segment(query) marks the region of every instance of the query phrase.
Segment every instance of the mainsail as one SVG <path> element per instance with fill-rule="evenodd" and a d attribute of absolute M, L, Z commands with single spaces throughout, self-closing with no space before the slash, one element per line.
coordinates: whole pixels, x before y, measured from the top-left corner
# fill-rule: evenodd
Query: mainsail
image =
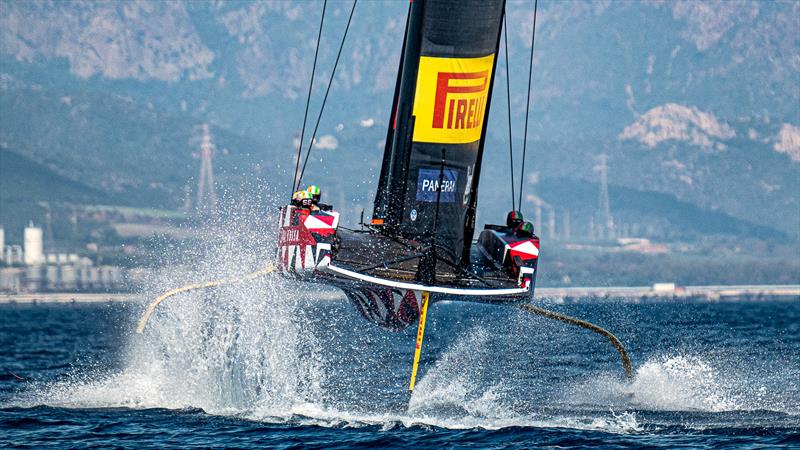
<path fill-rule="evenodd" d="M 505 0 L 413 0 L 410 8 L 391 117 L 372 221 L 386 233 L 412 239 L 429 240 L 445 250 L 445 254 L 457 265 L 469 260 L 469 245 L 474 232 L 477 191 Z M 436 222 L 436 236 L 432 234 Z"/>

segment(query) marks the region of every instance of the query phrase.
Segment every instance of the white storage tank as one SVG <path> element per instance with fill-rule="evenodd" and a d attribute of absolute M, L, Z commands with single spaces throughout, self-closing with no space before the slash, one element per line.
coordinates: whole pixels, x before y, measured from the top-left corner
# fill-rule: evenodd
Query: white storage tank
<path fill-rule="evenodd" d="M 36 292 L 40 291 L 42 287 L 43 277 L 43 267 L 40 265 L 33 265 L 25 268 L 25 289 L 30 292 Z"/>
<path fill-rule="evenodd" d="M 43 236 L 42 229 L 34 226 L 32 222 L 24 230 L 24 263 L 27 265 L 35 265 L 44 263 L 43 244 Z"/>
<path fill-rule="evenodd" d="M 60 279 L 58 271 L 58 267 L 54 265 L 47 265 L 45 269 L 45 285 L 48 290 L 57 290 L 60 286 Z"/>
<path fill-rule="evenodd" d="M 78 278 L 76 267 L 71 265 L 61 265 L 60 268 L 61 288 L 67 290 L 73 290 L 77 288 Z"/>

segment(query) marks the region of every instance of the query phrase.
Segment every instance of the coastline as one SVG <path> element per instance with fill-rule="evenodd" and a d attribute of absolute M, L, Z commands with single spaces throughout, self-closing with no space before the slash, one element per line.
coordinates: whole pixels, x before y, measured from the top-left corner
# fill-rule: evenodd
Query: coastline
<path fill-rule="evenodd" d="M 37 304 L 41 303 L 54 304 L 88 303 L 123 302 L 137 301 L 142 298 L 141 294 L 129 293 L 93 293 L 65 292 L 63 293 L 0 293 L 0 304 Z"/>
<path fill-rule="evenodd" d="M 767 300 L 800 301 L 800 285 L 717 285 L 713 286 L 687 286 L 664 290 L 659 290 L 653 286 L 631 287 L 588 287 L 536 288 L 536 299 L 547 300 L 559 303 L 570 303 L 589 298 L 604 300 L 624 300 L 634 302 L 669 301 L 740 301 Z M 143 293 L 101 293 L 57 292 L 33 293 L 0 293 L 0 304 L 55 304 L 132 302 L 145 300 Z M 331 300 L 343 298 L 343 294 L 330 291 L 320 291 L 318 297 L 323 300 Z"/>

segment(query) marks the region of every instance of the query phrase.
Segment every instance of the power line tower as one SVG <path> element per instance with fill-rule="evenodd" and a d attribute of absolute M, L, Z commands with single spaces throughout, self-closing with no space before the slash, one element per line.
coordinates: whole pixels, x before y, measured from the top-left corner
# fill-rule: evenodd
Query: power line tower
<path fill-rule="evenodd" d="M 598 206 L 599 221 L 598 228 L 600 238 L 612 238 L 614 234 L 614 224 L 610 209 L 608 190 L 608 166 L 606 154 L 602 154 L 597 157 L 599 163 L 593 169 L 599 173 L 600 188 Z"/>
<path fill-rule="evenodd" d="M 215 212 L 217 199 L 215 191 L 214 184 L 212 160 L 215 148 L 212 139 L 208 124 L 203 124 L 202 127 L 203 134 L 200 149 L 200 155 L 201 163 L 198 183 L 197 198 L 195 206 L 197 211 Z"/>

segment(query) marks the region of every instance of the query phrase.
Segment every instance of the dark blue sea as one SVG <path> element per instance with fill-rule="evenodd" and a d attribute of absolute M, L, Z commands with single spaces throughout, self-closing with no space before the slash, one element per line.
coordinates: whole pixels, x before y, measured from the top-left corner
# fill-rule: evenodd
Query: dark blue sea
<path fill-rule="evenodd" d="M 0 447 L 98 447 L 159 448 L 223 447 L 332 448 L 389 447 L 424 448 L 644 447 L 749 448 L 800 447 L 800 301 L 670 302 L 644 304 L 587 298 L 571 304 L 543 301 L 552 309 L 594 321 L 617 334 L 632 354 L 635 378 L 626 382 L 617 354 L 605 339 L 588 331 L 530 315 L 515 308 L 452 303 L 431 305 L 417 390 L 410 399 L 406 393 L 414 347 L 415 326 L 399 333 L 382 330 L 360 318 L 346 300 L 315 299 L 315 292 L 296 292 L 277 283 L 264 283 L 176 297 L 163 304 L 142 336 L 134 333 L 135 324 L 147 301 L 125 303 L 53 305 L 0 304 Z"/>

